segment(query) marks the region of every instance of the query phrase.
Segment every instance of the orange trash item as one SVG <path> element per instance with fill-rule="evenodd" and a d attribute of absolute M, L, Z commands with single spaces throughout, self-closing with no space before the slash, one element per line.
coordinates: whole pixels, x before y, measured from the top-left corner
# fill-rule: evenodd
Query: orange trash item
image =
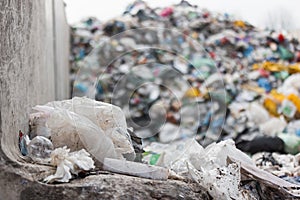
<path fill-rule="evenodd" d="M 293 101 L 293 103 L 296 107 L 298 112 L 300 112 L 300 99 L 297 95 L 293 94 L 291 94 L 287 96 L 287 99 L 291 101 L 292 103 Z"/>
<path fill-rule="evenodd" d="M 279 113 L 277 111 L 277 105 L 274 101 L 269 98 L 267 98 L 265 99 L 263 104 L 267 111 L 272 115 L 278 117 L 279 115 Z"/>

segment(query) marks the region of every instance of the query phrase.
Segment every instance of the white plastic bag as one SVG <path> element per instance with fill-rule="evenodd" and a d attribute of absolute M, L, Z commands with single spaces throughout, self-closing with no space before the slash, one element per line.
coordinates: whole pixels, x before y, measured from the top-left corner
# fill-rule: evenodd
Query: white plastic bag
<path fill-rule="evenodd" d="M 211 196 L 215 199 L 248 199 L 243 196 L 242 192 L 239 187 L 241 177 L 240 176 L 240 167 L 239 163 L 228 163 L 228 158 L 232 158 L 236 161 L 246 163 L 254 167 L 254 163 L 249 156 L 237 149 L 234 144 L 234 140 L 226 140 L 218 143 L 213 143 L 205 148 L 202 152 L 190 154 L 189 162 L 188 164 L 189 173 L 195 181 L 196 181 L 202 186 L 206 188 L 210 188 L 209 192 Z"/>
<path fill-rule="evenodd" d="M 134 154 L 133 159 L 135 156 L 134 150 L 131 141 L 129 133 L 127 132 L 127 128 L 126 119 L 124 114 L 120 108 L 111 104 L 100 102 L 84 97 L 74 97 L 73 99 L 69 100 L 49 102 L 45 105 L 55 108 L 65 109 L 73 112 L 88 119 L 93 123 L 103 130 L 104 134 L 109 137 L 112 141 L 114 145 L 115 149 L 118 154 Z"/>
<path fill-rule="evenodd" d="M 190 176 L 203 187 L 209 189 L 209 194 L 215 199 L 245 199 L 239 187 L 240 181 L 240 167 L 239 163 L 228 163 L 228 157 L 232 158 L 236 161 L 246 163 L 249 165 L 254 166 L 252 159 L 235 147 L 233 140 L 228 140 L 217 143 L 213 143 L 204 149 L 195 139 L 190 139 L 183 142 L 177 142 L 169 145 L 154 143 L 144 149 L 147 151 L 154 151 L 161 154 L 157 164 L 173 170 L 178 174 L 183 175 L 187 174 Z"/>
<path fill-rule="evenodd" d="M 65 109 L 48 107 L 49 106 L 37 106 L 33 109 L 43 112 L 47 113 L 49 117 L 46 123 L 47 127 L 51 129 L 51 139 L 53 144 L 55 148 L 60 147 L 66 146 L 72 150 L 70 151 L 75 151 L 84 148 L 90 153 L 98 160 L 102 163 L 105 157 L 120 159 L 123 158 L 122 155 L 117 153 L 115 149 L 111 139 L 105 135 L 105 133 L 101 129 L 88 119 L 73 112 L 69 111 Z"/>

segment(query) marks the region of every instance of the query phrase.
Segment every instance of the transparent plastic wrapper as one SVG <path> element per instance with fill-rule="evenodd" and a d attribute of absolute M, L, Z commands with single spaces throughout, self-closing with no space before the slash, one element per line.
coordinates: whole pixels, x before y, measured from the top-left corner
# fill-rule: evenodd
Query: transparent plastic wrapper
<path fill-rule="evenodd" d="M 27 146 L 28 154 L 28 155 L 33 161 L 41 163 L 50 161 L 50 155 L 54 148 L 52 142 L 48 139 L 42 136 L 36 136 L 31 140 Z"/>
<path fill-rule="evenodd" d="M 56 109 L 65 109 L 73 112 L 80 116 L 85 117 L 100 128 L 105 135 L 111 139 L 114 145 L 115 151 L 119 154 L 131 154 L 131 160 L 134 160 L 135 154 L 129 134 L 127 128 L 126 120 L 125 116 L 120 108 L 111 104 L 100 102 L 84 97 L 74 97 L 73 99 L 69 100 L 49 102 L 46 105 Z"/>
<path fill-rule="evenodd" d="M 56 172 L 54 175 L 47 176 L 44 180 L 45 182 L 50 183 L 55 181 L 60 182 L 68 182 L 72 178 L 72 174 L 78 175 L 78 172 L 83 171 L 88 171 L 94 168 L 95 168 L 94 163 L 94 162 L 90 156 L 90 154 L 83 149 L 79 151 L 77 151 L 69 153 L 71 151 L 65 146 L 62 148 L 58 148 L 54 150 L 51 154 L 51 163 L 52 165 L 57 167 Z"/>
<path fill-rule="evenodd" d="M 46 113 L 49 116 L 46 123 L 47 127 L 51 129 L 51 139 L 53 144 L 55 148 L 66 146 L 72 150 L 70 151 L 75 151 L 84 148 L 95 157 L 98 161 L 103 162 L 104 158 L 107 157 L 120 159 L 123 158 L 122 155 L 117 153 L 115 149 L 114 145 L 111 139 L 105 135 L 105 133 L 97 126 L 88 119 L 73 112 L 66 110 L 67 109 L 54 108 L 47 106 L 37 106 L 33 109 Z"/>
<path fill-rule="evenodd" d="M 216 168 L 220 166 L 227 166 L 227 159 L 228 157 L 235 158 L 235 160 L 243 161 L 243 162 L 248 164 L 250 165 L 254 165 L 254 164 L 250 157 L 235 147 L 235 145 L 234 141 L 230 139 L 231 140 L 220 141 L 222 142 L 217 143 L 213 143 L 208 146 L 204 149 L 204 153 L 191 155 L 191 160 L 192 164 L 197 168 L 195 169 L 201 170 L 201 168 L 208 169 L 212 169 Z"/>
<path fill-rule="evenodd" d="M 148 146 L 144 148 L 145 152 L 155 152 L 159 157 L 156 163 L 154 164 L 156 165 L 168 168 L 174 171 L 179 174 L 183 174 L 188 172 L 188 171 L 186 163 L 188 160 L 191 154 L 202 154 L 203 152 L 203 147 L 197 143 L 197 141 L 193 139 L 188 139 L 184 141 L 177 141 L 170 144 L 165 144 L 153 142 Z M 143 160 L 147 161 L 147 157 Z"/>

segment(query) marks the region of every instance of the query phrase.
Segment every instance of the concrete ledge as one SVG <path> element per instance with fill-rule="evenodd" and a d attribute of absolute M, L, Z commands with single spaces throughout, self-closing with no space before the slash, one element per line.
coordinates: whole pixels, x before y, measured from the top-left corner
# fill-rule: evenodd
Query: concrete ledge
<path fill-rule="evenodd" d="M 31 184 L 31 186 L 24 188 L 20 194 L 20 199 L 28 200 L 29 199 L 46 199 L 60 200 L 69 199 L 205 199 L 210 199 L 209 195 L 201 188 L 196 184 L 186 183 L 181 181 L 173 180 L 161 181 L 139 178 L 116 174 L 110 174 L 106 175 L 94 175 L 86 177 L 83 179 L 77 179 L 67 184 L 51 185 L 47 185 L 39 183 Z"/>

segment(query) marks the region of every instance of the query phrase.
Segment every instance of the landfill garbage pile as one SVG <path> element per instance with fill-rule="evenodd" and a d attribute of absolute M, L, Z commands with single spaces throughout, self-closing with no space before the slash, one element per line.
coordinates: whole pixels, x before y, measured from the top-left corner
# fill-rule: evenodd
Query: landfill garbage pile
<path fill-rule="evenodd" d="M 70 28 L 71 41 L 70 50 L 70 75 L 71 83 L 72 85 L 76 78 L 76 73 L 78 70 L 78 66 L 76 63 L 84 58 L 92 51 L 93 47 L 93 40 L 94 42 L 96 37 L 98 33 L 98 30 L 102 29 L 101 28 L 101 22 L 96 19 L 96 18 L 91 17 L 82 20 L 81 23 L 78 23 L 74 25 Z"/>
<path fill-rule="evenodd" d="M 70 31 L 71 33 L 71 46 L 70 59 L 71 63 L 75 63 L 77 61 L 81 60 L 91 52 L 93 43 L 93 40 L 95 40 L 98 30 L 101 29 L 101 23 L 96 18 L 90 17 L 91 18 L 84 19 L 79 23 L 76 24 L 72 26 Z M 76 69 L 76 66 L 72 64 L 72 68 L 75 67 Z"/>
<path fill-rule="evenodd" d="M 235 19 L 227 14 L 212 13 L 204 9 L 200 9 L 183 0 L 180 4 L 164 8 L 150 8 L 144 1 L 137 1 L 128 7 L 122 16 L 101 24 L 96 21 L 86 28 L 93 37 L 89 36 L 91 46 L 95 47 L 91 54 L 84 59 L 76 62 L 76 78 L 73 85 L 73 96 L 85 96 L 120 106 L 125 112 L 127 123 L 135 129 L 139 135 L 156 141 L 169 142 L 196 134 L 198 141 L 205 146 L 214 141 L 218 141 L 227 138 L 233 138 L 237 143 L 238 148 L 250 153 L 254 153 L 262 151 L 274 151 L 290 153 L 297 153 L 299 145 L 295 144 L 291 147 L 288 141 L 295 140 L 299 141 L 297 134 L 297 127 L 289 128 L 295 123 L 299 116 L 300 102 L 297 82 L 300 77 L 297 73 L 300 69 L 298 62 L 300 58 L 299 47 L 299 42 L 288 34 L 260 30 L 243 21 Z M 259 149 L 252 147 L 257 142 L 268 142 L 268 138 L 275 141 L 276 145 L 258 145 L 267 148 Z M 95 24 L 100 24 L 95 32 Z"/>

